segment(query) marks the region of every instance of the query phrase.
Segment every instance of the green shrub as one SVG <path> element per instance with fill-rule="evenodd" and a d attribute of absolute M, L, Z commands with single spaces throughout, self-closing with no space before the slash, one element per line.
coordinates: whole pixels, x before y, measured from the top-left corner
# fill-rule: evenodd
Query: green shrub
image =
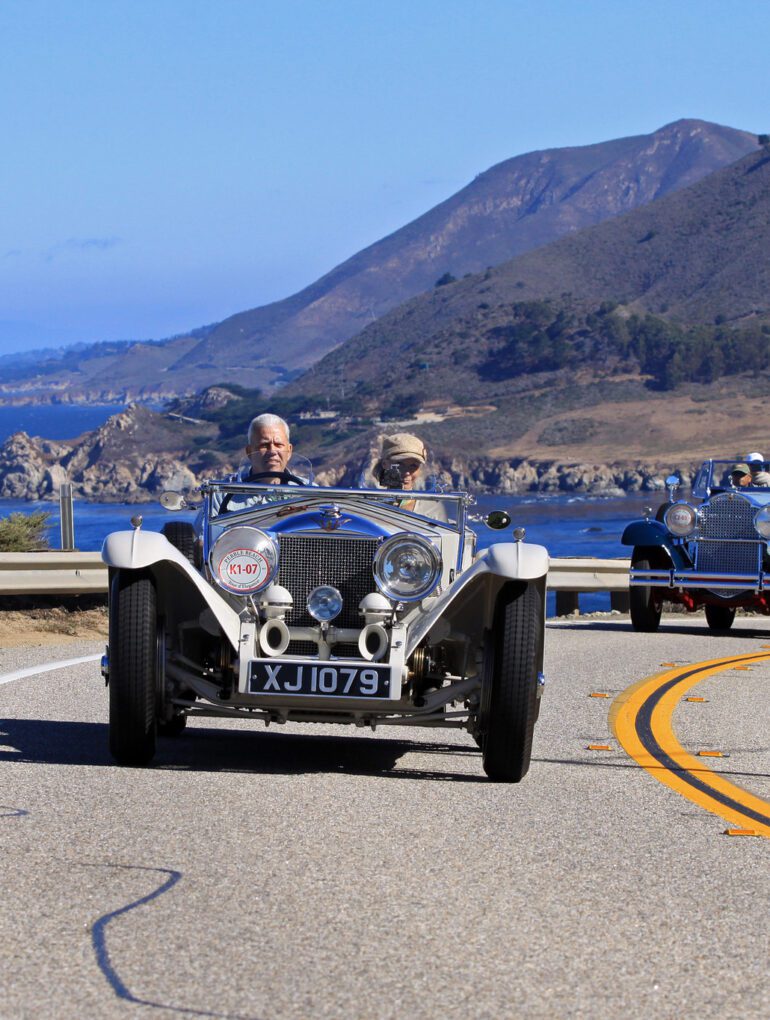
<path fill-rule="evenodd" d="M 51 515 L 49 511 L 36 511 L 29 514 L 14 512 L 4 518 L 0 518 L 0 552 L 27 552 L 44 550 L 49 548 L 49 543 L 46 531 Z"/>

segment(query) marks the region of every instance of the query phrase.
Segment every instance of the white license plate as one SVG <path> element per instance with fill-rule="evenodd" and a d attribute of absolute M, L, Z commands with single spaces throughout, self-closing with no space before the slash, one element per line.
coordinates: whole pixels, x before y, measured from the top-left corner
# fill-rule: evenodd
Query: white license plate
<path fill-rule="evenodd" d="M 277 662 L 273 660 L 251 660 L 248 692 L 252 694 L 338 697 L 359 698 L 388 698 L 390 685 L 390 666 L 371 663 L 365 665 L 335 662 Z"/>

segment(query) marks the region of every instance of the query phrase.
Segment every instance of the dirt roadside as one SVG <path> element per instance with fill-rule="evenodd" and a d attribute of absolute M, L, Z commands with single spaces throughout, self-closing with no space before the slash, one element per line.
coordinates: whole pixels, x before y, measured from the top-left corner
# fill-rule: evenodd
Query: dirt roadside
<path fill-rule="evenodd" d="M 107 606 L 85 609 L 74 609 L 59 606 L 53 607 L 26 609 L 0 609 L 0 649 L 24 646 L 40 646 L 65 643 L 69 640 L 91 640 L 106 643 L 108 628 Z"/>

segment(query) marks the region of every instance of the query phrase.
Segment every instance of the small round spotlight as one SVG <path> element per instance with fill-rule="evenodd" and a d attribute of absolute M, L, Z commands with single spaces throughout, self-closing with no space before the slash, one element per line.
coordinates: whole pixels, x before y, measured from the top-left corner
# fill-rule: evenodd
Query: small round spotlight
<path fill-rule="evenodd" d="M 329 622 L 338 616 L 343 606 L 343 600 L 341 594 L 334 586 L 324 585 L 315 588 L 309 594 L 307 600 L 307 608 L 310 615 L 320 623 Z"/>

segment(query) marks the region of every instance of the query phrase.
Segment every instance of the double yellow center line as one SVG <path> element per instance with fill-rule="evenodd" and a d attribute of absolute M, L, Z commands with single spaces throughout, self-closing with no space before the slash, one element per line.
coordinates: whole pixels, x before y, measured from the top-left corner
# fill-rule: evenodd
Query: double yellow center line
<path fill-rule="evenodd" d="M 672 715 L 681 698 L 695 685 L 711 675 L 734 668 L 770 660 L 770 653 L 764 652 L 731 657 L 682 666 L 642 680 L 625 691 L 614 701 L 610 711 L 610 724 L 618 741 L 628 754 L 657 779 L 691 801 L 744 830 L 770 838 L 770 804 L 737 786 L 706 767 L 679 744 L 672 729 Z"/>

